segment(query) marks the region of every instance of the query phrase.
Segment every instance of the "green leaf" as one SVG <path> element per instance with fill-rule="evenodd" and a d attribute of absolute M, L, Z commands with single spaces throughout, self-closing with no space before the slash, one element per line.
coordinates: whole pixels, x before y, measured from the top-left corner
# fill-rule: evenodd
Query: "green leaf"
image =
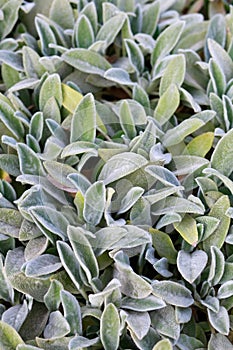
<path fill-rule="evenodd" d="M 142 29 L 142 33 L 146 33 L 152 36 L 154 35 L 157 25 L 159 18 L 160 6 L 160 2 L 158 1 L 156 1 L 151 3 L 146 6 L 144 6 L 143 12 Z"/>
<path fill-rule="evenodd" d="M 177 255 L 177 251 L 174 246 L 172 241 L 168 234 L 165 233 L 161 231 L 151 228 L 150 227 L 149 231 L 152 235 L 152 241 L 153 245 L 160 257 L 165 257 L 168 261 L 168 262 L 172 264 L 176 264 Z"/>
<path fill-rule="evenodd" d="M 24 271 L 26 276 L 29 277 L 37 277 L 45 275 L 50 274 L 60 269 L 61 267 L 62 266 L 58 257 L 50 254 L 42 254 L 42 255 L 35 258 L 26 262 L 22 268 Z"/>
<path fill-rule="evenodd" d="M 25 300 L 23 303 L 24 304 L 18 304 L 11 307 L 6 310 L 2 315 L 1 320 L 6 323 L 8 324 L 12 327 L 18 332 L 19 331 L 27 316 L 28 312 L 28 306 Z"/>
<path fill-rule="evenodd" d="M 61 298 L 62 304 L 64 311 L 64 315 L 69 324 L 71 334 L 82 334 L 82 324 L 81 309 L 77 299 L 75 298 L 76 297 L 67 291 L 63 290 L 61 292 Z"/>
<path fill-rule="evenodd" d="M 211 39 L 208 39 L 208 47 L 211 55 L 215 61 L 219 66 L 222 70 L 225 76 L 227 82 L 228 81 L 231 79 L 231 78 L 233 74 L 233 64 L 232 60 L 229 55 L 220 44 L 218 44 L 215 40 Z"/>
<path fill-rule="evenodd" d="M 16 138 L 19 139 L 23 137 L 24 135 L 24 128 L 22 122 L 15 116 L 13 108 L 6 102 L 5 102 L 1 100 L 0 103 L 0 119 L 4 124 L 7 128 L 7 129 L 11 131 Z"/>
<path fill-rule="evenodd" d="M 169 338 L 177 340 L 179 338 L 180 332 L 180 326 L 176 321 L 175 313 L 175 309 L 171 306 L 169 305 L 164 308 L 156 311 L 152 313 L 151 318 L 152 324 L 155 329 L 160 335 L 169 337 Z"/>
<path fill-rule="evenodd" d="M 68 334 L 70 332 L 70 328 L 68 323 L 65 318 L 61 313 L 60 311 L 55 311 L 50 314 L 49 321 L 44 331 L 44 335 L 45 339 L 52 339 L 61 338 Z"/>
<path fill-rule="evenodd" d="M 151 350 L 172 350 L 172 345 L 168 339 L 164 339 L 160 341 L 153 347 L 153 349 Z"/>
<path fill-rule="evenodd" d="M 216 13 L 211 19 L 209 25 L 207 35 L 207 39 L 213 39 L 223 47 L 225 46 L 226 36 L 226 29 L 225 31 L 226 22 L 225 18 L 222 13 Z M 209 52 L 207 43 L 206 41 L 205 50 L 205 55 L 207 60 L 209 60 Z"/>
<path fill-rule="evenodd" d="M 86 16 L 82 14 L 78 19 L 76 24 L 74 28 L 74 40 L 77 47 L 84 48 L 88 48 L 93 44 L 94 40 L 94 32 L 91 24 L 89 20 Z"/>
<path fill-rule="evenodd" d="M 114 255 L 114 259 L 116 263 L 116 278 L 118 278 L 121 284 L 121 292 L 127 296 L 137 299 L 145 298 L 149 296 L 152 292 L 152 288 L 150 284 L 144 280 L 144 279 L 134 272 L 132 268 L 124 261 L 121 260 L 125 258 L 124 257 L 122 251 L 119 252 Z"/>
<path fill-rule="evenodd" d="M 59 0 L 54 0 L 50 8 L 49 16 L 54 22 L 58 23 L 61 27 L 65 29 L 72 28 L 74 23 L 73 14 L 72 8 L 70 2 L 67 0 L 62 1 L 62 3 L 59 2 Z"/>
<path fill-rule="evenodd" d="M 217 297 L 220 299 L 224 299 L 229 297 L 233 295 L 233 281 L 228 281 L 226 282 L 220 286 L 219 290 L 218 291 Z"/>
<path fill-rule="evenodd" d="M 160 98 L 154 112 L 154 117 L 159 124 L 162 125 L 169 121 L 169 120 L 178 108 L 180 101 L 180 96 L 179 91 L 176 85 L 175 84 L 171 84 L 166 90 Z"/>
<path fill-rule="evenodd" d="M 87 16 L 91 23 L 95 33 L 97 32 L 98 23 L 97 12 L 96 6 L 95 3 L 91 2 L 92 3 L 87 3 L 85 7 L 82 9 L 81 13 Z"/>
<path fill-rule="evenodd" d="M 150 108 L 150 102 L 149 97 L 145 90 L 144 91 L 143 87 L 138 84 L 136 84 L 133 89 L 133 99 L 139 103 L 145 108 Z"/>
<path fill-rule="evenodd" d="M 95 74 L 103 76 L 105 72 L 106 71 L 111 68 L 111 66 L 109 62 L 103 57 L 99 54 L 93 51 L 88 51 L 90 50 L 79 48 L 81 49 L 71 49 L 63 54 L 62 57 L 66 63 L 83 72 L 88 73 Z"/>
<path fill-rule="evenodd" d="M 120 333 L 120 320 L 118 312 L 114 304 L 110 303 L 105 308 L 101 317 L 100 324 L 100 338 L 102 343 L 105 350 L 117 350 L 119 345 Z"/>
<path fill-rule="evenodd" d="M 96 338 L 90 339 L 80 336 L 76 336 L 70 340 L 69 345 L 69 350 L 83 350 L 81 349 L 86 348 L 94 346 L 99 342 L 99 338 L 98 337 Z"/>
<path fill-rule="evenodd" d="M 18 155 L 19 159 L 20 170 L 22 174 L 42 175 L 46 174 L 45 173 L 40 160 L 36 153 L 24 143 L 18 143 L 17 146 Z"/>
<path fill-rule="evenodd" d="M 214 133 L 212 132 L 208 132 L 204 133 L 201 133 L 203 134 L 197 136 L 190 141 L 183 152 L 183 154 L 188 154 L 201 157 L 205 157 L 206 155 L 210 150 L 213 144 L 214 138 Z"/>
<path fill-rule="evenodd" d="M 17 345 L 22 344 L 24 343 L 22 339 L 13 327 L 2 321 L 0 321 L 0 345 L 2 349 L 3 350 L 15 350 L 17 346 Z"/>
<path fill-rule="evenodd" d="M 133 118 L 131 111 L 128 104 L 127 100 L 123 100 L 121 104 L 119 118 L 120 116 L 120 122 L 122 129 L 127 137 L 130 139 L 133 139 L 136 135 L 137 133 Z"/>
<path fill-rule="evenodd" d="M 210 285 L 214 286 L 218 284 L 220 281 L 223 275 L 225 266 L 225 261 L 223 253 L 217 247 L 213 246 L 211 246 L 210 250 L 211 262 L 209 272 L 208 279 L 207 279 Z"/>
<path fill-rule="evenodd" d="M 142 195 L 144 193 L 144 189 L 140 187 L 132 187 L 123 199 L 122 198 L 120 210 L 119 209 L 118 214 L 124 213 L 125 212 L 129 210 L 138 200 Z"/>
<path fill-rule="evenodd" d="M 209 64 L 209 71 L 213 87 L 215 93 L 221 97 L 224 93 L 226 89 L 226 80 L 224 74 L 222 70 L 219 66 L 215 61 L 215 60 L 211 58 Z"/>
<path fill-rule="evenodd" d="M 173 305 L 183 307 L 187 307 L 193 304 L 194 300 L 193 300 L 191 291 L 184 286 L 176 282 L 170 281 L 154 281 L 153 286 L 153 293 L 155 296 L 160 297 L 167 303 Z"/>
<path fill-rule="evenodd" d="M 182 53 L 178 55 L 174 55 L 174 56 L 169 62 L 167 66 L 164 71 L 163 75 L 161 79 L 159 90 L 160 95 L 161 97 L 171 84 L 174 84 L 179 88 L 182 84 L 184 80 L 185 76 L 186 66 L 185 57 Z M 173 68 L 176 67 L 176 69 Z"/>
<path fill-rule="evenodd" d="M 49 24 L 42 18 L 38 17 L 36 17 L 35 20 L 35 24 L 37 31 L 38 32 L 41 44 L 41 48 L 43 55 L 48 56 L 56 55 L 56 50 L 53 48 L 49 47 L 49 43 L 50 45 L 52 43 L 56 45 L 57 43 L 55 35 Z"/>
<path fill-rule="evenodd" d="M 96 41 L 105 41 L 106 45 L 106 48 L 112 44 L 115 40 L 118 34 L 121 30 L 126 19 L 126 17 L 125 13 L 121 12 L 112 17 L 102 25 L 96 37 Z"/>
<path fill-rule="evenodd" d="M 23 344 L 19 344 L 16 349 L 17 350 L 40 350 L 41 348 L 29 345 Z"/>
<path fill-rule="evenodd" d="M 61 300 L 60 293 L 63 289 L 63 285 L 58 281 L 54 279 L 54 280 L 51 281 L 51 284 L 47 292 L 44 297 L 44 302 L 46 306 L 49 311 L 56 311 L 59 307 Z"/>
<path fill-rule="evenodd" d="M 64 242 L 58 241 L 57 244 L 58 253 L 62 264 L 67 273 L 78 290 L 82 287 L 83 283 L 81 278 L 80 275 L 80 266 L 78 261 L 73 251 L 68 244 Z"/>
<path fill-rule="evenodd" d="M 19 236 L 20 227 L 23 219 L 19 211 L 14 209 L 6 208 L 0 208 L 0 233 L 13 237 L 18 238 Z"/>
<path fill-rule="evenodd" d="M 156 297 L 152 295 L 150 295 L 146 298 L 139 299 L 135 299 L 128 297 L 124 297 L 122 300 L 122 302 L 121 307 L 124 309 L 136 311 L 141 312 L 149 311 L 153 311 L 159 309 L 160 309 L 166 306 L 166 303 L 160 298 Z"/>
<path fill-rule="evenodd" d="M 74 113 L 75 110 L 78 104 L 82 100 L 83 96 L 83 95 L 69 86 L 63 83 L 61 84 L 63 100 L 62 104 L 70 113 Z"/>
<path fill-rule="evenodd" d="M 88 188 L 85 194 L 84 199 L 84 205 L 83 216 L 86 221 L 94 226 L 98 225 L 101 219 L 104 212 L 106 200 L 106 190 L 104 185 L 102 181 L 97 181 Z"/>
<path fill-rule="evenodd" d="M 130 62 L 137 72 L 142 73 L 144 69 L 144 57 L 139 47 L 133 40 L 129 39 L 125 39 L 124 43 L 125 43 L 127 54 Z"/>
<path fill-rule="evenodd" d="M 157 215 L 169 214 L 180 213 L 193 213 L 202 215 L 205 213 L 204 212 L 203 208 L 191 201 L 184 198 L 174 197 L 176 196 L 170 196 L 160 201 L 153 205 L 152 210 L 152 214 Z M 192 239 L 195 241 L 197 238 L 197 234 L 194 228 L 194 226 L 192 231 L 193 235 Z"/>
<path fill-rule="evenodd" d="M 76 227 L 72 226 L 68 226 L 68 236 L 70 241 L 76 257 L 80 265 L 85 272 L 89 282 L 90 284 L 94 278 L 98 277 L 99 273 L 99 270 L 97 261 L 91 246 L 85 234 L 85 231 L 81 228 Z"/>
<path fill-rule="evenodd" d="M 33 136 L 39 141 L 40 141 L 43 133 L 44 122 L 43 115 L 41 112 L 36 112 L 32 117 L 30 123 L 29 133 Z"/>
<path fill-rule="evenodd" d="M 30 47 L 28 46 L 23 46 L 22 51 L 23 57 L 23 64 L 26 75 L 29 78 L 33 78 L 37 79 L 41 77 L 45 73 L 45 69 L 41 63 L 39 61 L 40 57 L 38 53 Z"/>
<path fill-rule="evenodd" d="M 153 67 L 156 62 L 157 62 L 163 58 L 168 54 L 170 53 L 177 43 L 181 35 L 184 28 L 184 24 L 186 24 L 182 21 L 176 21 L 175 23 L 170 25 L 166 29 L 161 32 L 156 41 L 155 47 L 151 56 L 151 63 Z"/>
<path fill-rule="evenodd" d="M 12 30 L 18 19 L 18 12 L 20 8 L 22 1 L 20 0 L 8 0 L 10 1 L 6 1 L 1 8 L 2 13 L 3 11 L 4 16 L 4 20 L 1 21 L 0 36 L 1 40 L 5 38 Z"/>
<path fill-rule="evenodd" d="M 132 173 L 141 168 L 147 164 L 147 160 L 142 156 L 131 152 L 123 152 L 123 153 L 115 155 L 109 159 L 103 167 L 101 171 L 98 179 L 104 181 L 105 186 L 106 185 L 126 176 Z"/>
<path fill-rule="evenodd" d="M 201 120 L 197 118 L 192 118 L 194 119 L 189 119 L 182 122 L 177 126 L 171 129 L 166 132 L 163 138 L 163 142 L 166 147 L 169 147 L 178 144 L 185 139 L 185 137 L 194 132 L 206 124 Z"/>
<path fill-rule="evenodd" d="M 219 333 L 215 333 L 217 334 L 211 334 L 210 340 L 208 344 L 208 350 L 214 350 L 219 349 L 232 350 L 232 344 L 228 338 L 223 335 Z"/>
<path fill-rule="evenodd" d="M 221 305 L 218 312 L 214 312 L 209 309 L 207 309 L 208 317 L 211 324 L 218 332 L 222 334 L 227 335 L 229 334 L 229 330 L 230 326 L 229 322 L 229 318 L 227 310 L 222 306 Z"/>
<path fill-rule="evenodd" d="M 131 81 L 130 77 L 127 71 L 123 69 L 119 68 L 110 68 L 105 72 L 104 77 L 106 79 L 114 82 L 121 85 L 129 85 L 127 86 L 135 85 L 135 83 Z"/>
<path fill-rule="evenodd" d="M 221 173 L 226 176 L 228 176 L 232 173 L 233 169 L 232 161 L 233 159 L 233 153 L 231 145 L 232 136 L 233 134 L 233 130 L 230 130 L 223 136 L 217 144 L 213 153 L 211 157 L 211 166 L 215 169 L 219 171 Z"/>
<path fill-rule="evenodd" d="M 211 209 L 209 213 L 209 216 L 215 217 L 215 218 L 220 220 L 220 222 L 218 226 L 214 232 L 208 238 L 203 241 L 203 249 L 208 252 L 211 246 L 215 246 L 220 249 L 224 243 L 230 224 L 230 218 L 225 215 L 225 214 L 227 210 L 230 206 L 229 197 L 224 195 L 217 200 Z"/>
<path fill-rule="evenodd" d="M 5 267 L 6 275 L 10 282 L 13 288 L 23 293 L 31 295 L 34 299 L 41 302 L 48 289 L 50 285 L 50 279 L 42 279 L 27 277 L 25 275 L 21 270 L 22 265 L 25 263 L 24 255 L 24 251 L 21 246 L 12 250 L 8 251 L 5 262 Z"/>
<path fill-rule="evenodd" d="M 39 98 L 39 105 L 41 110 L 43 111 L 48 100 L 52 97 L 54 97 L 58 104 L 60 108 L 63 102 L 63 98 L 62 93 L 60 76 L 57 74 L 52 74 L 45 80 L 41 88 Z"/>
<path fill-rule="evenodd" d="M 184 279 L 190 283 L 193 283 L 202 272 L 207 264 L 208 258 L 207 254 L 203 251 L 201 250 L 197 250 L 192 253 L 185 252 L 184 250 L 180 250 L 178 253 L 177 262 L 177 266 L 179 271 Z"/>
<path fill-rule="evenodd" d="M 148 312 L 142 312 L 129 311 L 127 314 L 126 322 L 128 326 L 127 328 L 136 335 L 136 337 L 140 340 L 144 338 L 148 332 L 150 327 L 151 321 L 150 317 Z"/>
<path fill-rule="evenodd" d="M 96 133 L 96 112 L 95 103 L 93 95 L 89 93 L 81 100 L 74 112 L 71 124 L 71 132 L 70 141 L 73 142 L 81 140 L 82 141 L 94 142 Z"/>
<path fill-rule="evenodd" d="M 186 214 L 182 220 L 181 222 L 173 224 L 175 229 L 177 230 L 184 239 L 187 242 L 191 245 L 196 246 L 196 245 L 198 241 L 198 233 L 195 219 L 193 219 L 190 215 Z"/>

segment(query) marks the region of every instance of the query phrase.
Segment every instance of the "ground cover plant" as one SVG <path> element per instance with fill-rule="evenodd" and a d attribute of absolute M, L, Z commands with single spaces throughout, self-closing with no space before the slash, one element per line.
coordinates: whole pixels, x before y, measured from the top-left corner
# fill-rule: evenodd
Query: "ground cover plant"
<path fill-rule="evenodd" d="M 0 350 L 76 350 L 81 349 L 204 350 L 233 349 L 233 185 L 233 7 L 226 1 L 157 0 L 130 0 L 124 1 L 50 0 L 44 1 L 0 0 L 0 60 L 1 64 L 0 107 L 0 335 Z"/>

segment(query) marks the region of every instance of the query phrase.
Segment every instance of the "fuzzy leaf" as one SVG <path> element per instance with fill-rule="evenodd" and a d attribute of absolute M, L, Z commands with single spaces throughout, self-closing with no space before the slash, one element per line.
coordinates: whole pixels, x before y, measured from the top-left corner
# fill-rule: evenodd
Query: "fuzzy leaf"
<path fill-rule="evenodd" d="M 125 153 L 118 154 L 110 158 L 103 167 L 101 171 L 99 176 L 99 180 L 103 180 L 105 185 L 106 185 L 134 172 L 142 167 L 147 164 L 147 161 L 143 156 L 136 154 L 128 152 L 123 152 Z"/>
<path fill-rule="evenodd" d="M 175 229 L 179 232 L 184 239 L 185 241 L 194 246 L 196 246 L 198 239 L 198 233 L 195 219 L 194 219 L 189 215 L 186 214 L 180 223 L 175 223 L 173 224 Z"/>
<path fill-rule="evenodd" d="M 230 206 L 230 204 L 228 196 L 223 195 L 217 200 L 211 209 L 209 213 L 209 216 L 211 216 L 219 220 L 220 220 L 220 222 L 218 226 L 214 232 L 208 238 L 204 240 L 203 245 L 203 247 L 205 251 L 209 251 L 210 247 L 212 246 L 216 246 L 217 248 L 221 248 L 224 243 L 226 236 L 227 235 L 230 223 L 230 218 L 225 215 L 225 214 L 227 210 Z"/>
<path fill-rule="evenodd" d="M 106 59 L 99 54 L 93 51 L 88 51 L 90 50 L 79 48 L 81 49 L 71 49 L 63 54 L 62 57 L 63 58 L 65 62 L 79 70 L 86 73 L 90 73 L 99 75 L 103 76 L 105 72 L 106 71 L 111 68 L 111 66 Z"/>
<path fill-rule="evenodd" d="M 85 220 L 95 226 L 98 225 L 103 215 L 106 201 L 106 190 L 104 185 L 102 181 L 97 181 L 88 188 L 85 194 L 84 199 L 84 204 L 83 215 Z"/>
<path fill-rule="evenodd" d="M 78 302 L 76 298 L 70 293 L 64 290 L 62 291 L 61 292 L 61 298 L 62 304 L 64 311 L 64 315 L 70 326 L 70 332 L 73 334 L 82 334 L 82 323 L 81 310 Z"/>
<path fill-rule="evenodd" d="M 232 344 L 229 340 L 228 338 L 223 335 L 219 333 L 215 333 L 217 334 L 211 334 L 211 336 L 210 340 L 208 344 L 208 350 L 214 350 L 219 349 L 232 350 Z"/>
<path fill-rule="evenodd" d="M 179 338 L 180 332 L 180 326 L 176 321 L 174 308 L 170 305 L 169 305 L 164 308 L 160 310 L 158 310 L 152 313 L 152 324 L 159 334 L 163 335 L 176 340 Z"/>
<path fill-rule="evenodd" d="M 180 95 L 177 87 L 175 84 L 171 84 L 162 95 L 159 100 L 155 110 L 154 113 L 154 118 L 161 124 L 159 125 L 164 125 L 172 116 L 175 112 L 179 105 L 180 101 Z"/>
<path fill-rule="evenodd" d="M 185 120 L 182 122 L 177 126 L 167 131 L 163 138 L 165 147 L 169 147 L 178 144 L 182 141 L 183 141 L 186 136 L 194 132 L 203 126 L 204 126 L 205 123 L 201 120 L 197 118 L 192 118 L 194 119 Z"/>
<path fill-rule="evenodd" d="M 102 25 L 98 33 L 96 37 L 96 40 L 103 41 L 105 41 L 107 47 L 113 43 L 118 34 L 121 30 L 124 23 L 126 19 L 126 15 L 122 12 L 119 13 L 112 17 Z"/>
<path fill-rule="evenodd" d="M 214 312 L 209 309 L 207 309 L 209 320 L 211 324 L 218 332 L 222 334 L 227 335 L 229 334 L 229 326 L 230 328 L 229 322 L 229 318 L 227 310 L 222 306 L 221 305 L 218 312 Z"/>
<path fill-rule="evenodd" d="M 126 39 L 125 42 L 126 49 L 129 60 L 132 66 L 140 73 L 142 73 L 144 68 L 144 57 L 139 47 L 134 41 L 130 39 Z"/>
<path fill-rule="evenodd" d="M 185 280 L 189 282 L 189 283 L 193 283 L 196 279 L 202 272 L 207 264 L 208 258 L 207 254 L 204 251 L 198 250 L 192 253 L 188 253 L 182 250 L 178 252 L 177 265 L 179 271 Z"/>
<path fill-rule="evenodd" d="M 70 141 L 73 142 L 81 140 L 82 141 L 94 142 L 95 138 L 96 128 L 96 112 L 94 98 L 92 94 L 87 94 L 80 102 L 74 112 L 71 124 L 71 132 Z"/>
<path fill-rule="evenodd" d="M 172 346 L 169 340 L 168 339 L 164 339 L 160 341 L 153 347 L 153 349 L 151 350 L 172 350 Z"/>
<path fill-rule="evenodd" d="M 165 302 L 160 298 L 151 295 L 146 298 L 139 299 L 135 299 L 128 297 L 123 298 L 122 301 L 122 305 L 121 305 L 123 309 L 131 310 L 140 312 L 151 311 L 156 310 L 162 308 L 166 306 Z"/>
<path fill-rule="evenodd" d="M 155 281 L 153 284 L 153 294 L 158 297 L 161 297 L 166 303 L 182 307 L 187 307 L 193 304 L 193 300 L 192 296 L 191 291 L 182 285 L 176 282 L 170 281 Z"/>
<path fill-rule="evenodd" d="M 44 331 L 44 335 L 45 339 L 54 339 L 63 337 L 70 332 L 70 328 L 68 323 L 60 311 L 55 311 L 50 314 L 49 321 Z"/>
<path fill-rule="evenodd" d="M 233 153 L 231 145 L 232 136 L 233 134 L 233 130 L 229 130 L 221 139 L 217 144 L 217 145 L 211 157 L 211 166 L 215 169 L 217 170 L 224 175 L 229 176 L 233 170 L 232 159 L 233 161 Z"/>
<path fill-rule="evenodd" d="M 160 257 L 164 257 L 167 258 L 168 262 L 172 264 L 176 264 L 177 255 L 177 251 L 174 246 L 172 241 L 168 234 L 165 233 L 161 231 L 150 228 L 149 232 L 152 234 L 152 239 L 153 245 Z"/>
<path fill-rule="evenodd" d="M 184 22 L 182 21 L 176 21 L 175 23 L 167 27 L 159 36 L 156 41 L 155 47 L 152 54 L 151 58 L 151 62 L 152 66 L 158 61 L 160 60 L 169 53 L 170 53 L 173 48 L 174 48 L 180 37 L 184 27 Z"/>
<path fill-rule="evenodd" d="M 98 263 L 94 254 L 91 246 L 86 236 L 85 235 L 85 231 L 82 229 L 77 227 L 69 226 L 68 229 L 68 236 L 70 241 L 76 257 L 80 265 L 86 273 L 89 283 L 91 283 L 92 279 L 98 277 L 99 273 Z"/>
<path fill-rule="evenodd" d="M 2 349 L 3 350 L 15 350 L 17 346 L 17 345 L 22 344 L 24 343 L 22 339 L 13 327 L 2 321 L 0 321 L 0 345 Z"/>
<path fill-rule="evenodd" d="M 164 71 L 163 75 L 161 79 L 159 91 L 160 92 L 160 96 L 164 95 L 163 94 L 168 88 L 171 84 L 174 84 L 179 88 L 182 84 L 184 80 L 186 67 L 185 56 L 181 54 L 179 55 L 175 55 L 169 62 L 167 66 Z M 176 69 L 173 68 L 176 67 Z"/>
<path fill-rule="evenodd" d="M 120 320 L 118 312 L 114 304 L 110 303 L 106 307 L 101 317 L 100 324 L 100 336 L 103 346 L 105 350 L 116 350 L 118 349 L 120 334 Z"/>
<path fill-rule="evenodd" d="M 0 103 L 0 119 L 4 124 L 10 132 L 12 132 L 14 136 L 18 139 L 22 138 L 24 135 L 24 128 L 22 122 L 15 116 L 13 108 L 6 102 L 5 102 L 1 100 Z"/>
<path fill-rule="evenodd" d="M 25 271 L 25 275 L 28 277 L 36 277 L 46 275 L 56 271 L 62 267 L 60 266 L 62 266 L 58 257 L 53 255 L 48 254 L 44 254 L 40 256 L 33 259 L 29 261 L 23 266 L 23 270 Z"/>

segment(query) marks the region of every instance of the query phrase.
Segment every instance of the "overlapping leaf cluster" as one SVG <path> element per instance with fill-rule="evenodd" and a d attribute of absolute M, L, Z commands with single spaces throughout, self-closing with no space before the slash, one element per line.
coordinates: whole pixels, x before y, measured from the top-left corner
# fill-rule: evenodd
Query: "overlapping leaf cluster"
<path fill-rule="evenodd" d="M 1 68 L 0 121 L 0 165 L 2 178 L 0 185 L 0 349 L 5 350 L 30 350 L 127 349 L 158 350 L 232 349 L 233 329 L 233 236 L 231 221 L 233 217 L 232 197 L 233 190 L 233 9 L 222 2 L 211 2 L 172 0 L 133 0 L 121 1 L 53 0 L 29 2 L 18 0 L 0 0 L 0 54 Z"/>

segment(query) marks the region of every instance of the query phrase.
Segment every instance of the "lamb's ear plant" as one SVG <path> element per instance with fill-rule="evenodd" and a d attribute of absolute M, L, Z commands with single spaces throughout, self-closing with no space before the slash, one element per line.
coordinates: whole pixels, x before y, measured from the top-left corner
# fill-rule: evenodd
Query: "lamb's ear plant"
<path fill-rule="evenodd" d="M 1 0 L 0 5 L 0 60 L 1 64 L 0 123 L 0 341 L 0 350 L 77 350 L 81 349 L 204 350 L 231 350 L 233 346 L 233 214 L 233 8 L 224 1 L 120 1 L 55 0 L 43 1 Z"/>

